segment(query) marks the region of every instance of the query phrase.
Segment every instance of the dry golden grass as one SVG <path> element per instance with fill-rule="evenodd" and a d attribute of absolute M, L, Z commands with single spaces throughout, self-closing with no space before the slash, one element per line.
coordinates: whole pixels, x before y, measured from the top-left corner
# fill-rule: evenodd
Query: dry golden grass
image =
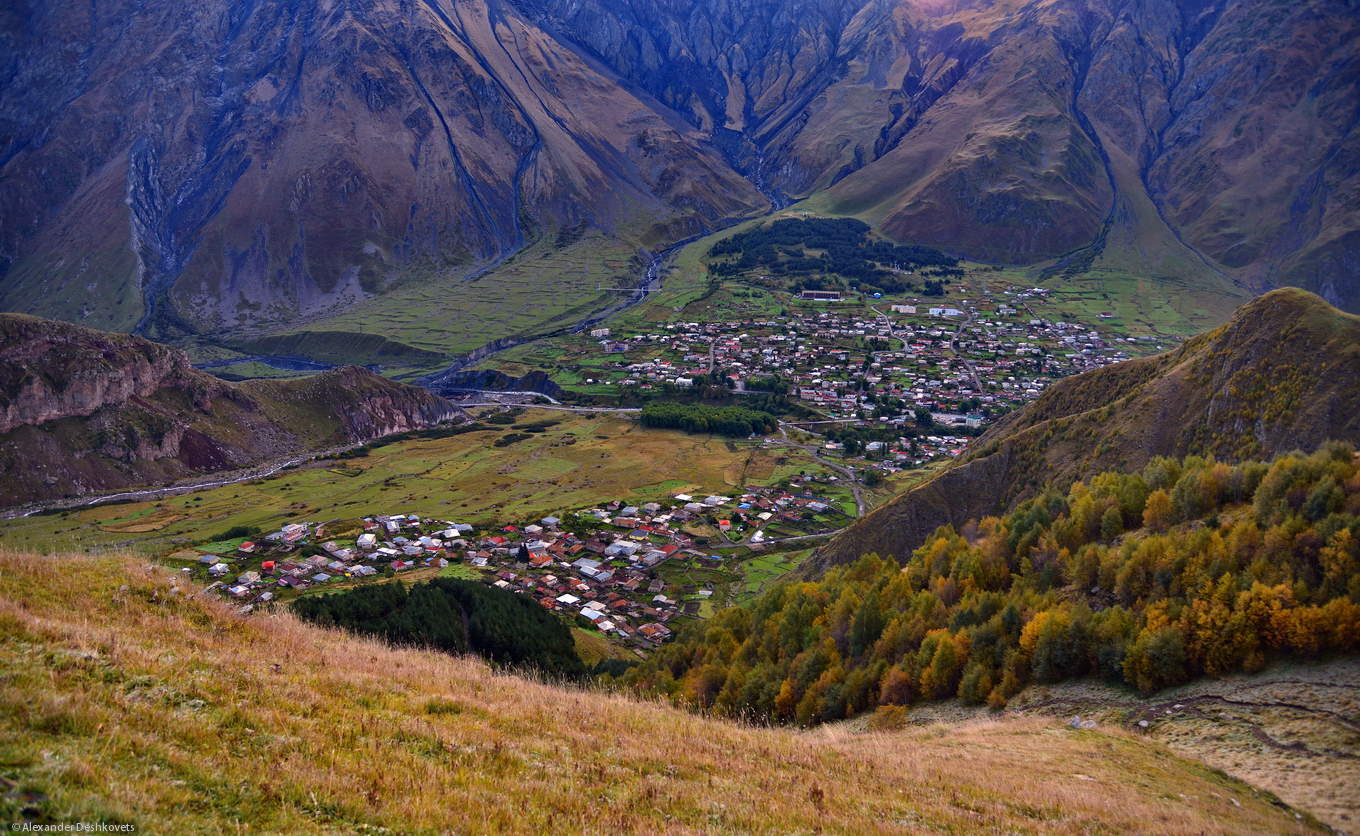
<path fill-rule="evenodd" d="M 616 695 L 568 689 L 492 672 L 479 662 L 383 645 L 304 625 L 286 615 L 239 617 L 226 605 L 196 597 L 167 572 L 131 558 L 0 554 L 0 771 L 15 783 L 3 800 L 12 820 L 25 799 L 40 817 L 133 822 L 144 832 L 260 831 L 271 832 L 584 832 L 1144 832 L 1189 833 L 1302 831 L 1309 824 L 1220 773 L 1119 733 L 1072 730 L 1040 718 L 868 735 L 829 729 L 806 732 L 746 727 Z"/>

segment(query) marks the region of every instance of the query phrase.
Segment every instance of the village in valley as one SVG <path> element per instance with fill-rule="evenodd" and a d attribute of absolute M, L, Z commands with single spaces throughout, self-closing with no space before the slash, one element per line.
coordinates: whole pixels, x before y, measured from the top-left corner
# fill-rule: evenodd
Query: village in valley
<path fill-rule="evenodd" d="M 1149 351 L 1153 340 L 1101 333 L 1095 326 L 1038 317 L 1029 306 L 1047 292 L 1036 288 L 1008 292 L 1005 301 L 931 303 L 867 298 L 850 307 L 838 292 L 805 292 L 796 304 L 777 314 L 710 321 L 676 321 L 625 334 L 600 326 L 568 344 L 582 388 L 681 397 L 701 387 L 720 387 L 734 404 L 787 404 L 778 434 L 734 443 L 804 448 L 823 467 L 770 486 L 745 485 L 737 496 L 678 493 L 666 501 L 620 501 L 529 521 L 474 525 L 410 514 L 375 514 L 345 523 L 291 522 L 266 535 L 206 547 L 193 570 L 245 610 L 369 581 L 449 575 L 473 578 L 528 597 L 583 629 L 597 631 L 621 647 L 641 653 L 671 638 L 678 619 L 706 617 L 745 583 L 736 566 L 755 555 L 813 545 L 864 511 L 859 483 L 957 456 L 988 422 L 1038 396 L 1053 380 Z"/>
<path fill-rule="evenodd" d="M 673 619 L 699 616 L 716 591 L 704 577 L 722 574 L 710 571 L 734 559 L 733 549 L 761 551 L 785 543 L 811 540 L 846 523 L 846 515 L 811 492 L 809 481 L 797 480 L 787 488 L 753 487 L 739 496 L 677 494 L 670 503 L 650 502 L 631 506 L 618 501 L 568 514 L 480 531 L 467 524 L 403 514 L 367 516 L 347 532 L 336 531 L 339 525 L 297 520 L 263 536 L 207 546 L 193 570 L 210 582 L 208 589 L 240 604 L 243 611 L 370 580 L 434 574 L 479 578 L 499 588 L 530 596 L 544 607 L 627 648 L 649 650 L 673 636 Z"/>
<path fill-rule="evenodd" d="M 1044 288 L 1008 288 L 988 294 L 972 294 L 962 285 L 945 301 L 903 296 L 892 299 L 830 291 L 804 291 L 763 315 L 659 323 L 652 327 L 598 328 L 557 344 L 555 358 L 570 393 L 585 392 L 596 398 L 686 397 L 702 386 L 725 386 L 732 402 L 761 408 L 771 395 L 792 404 L 782 422 L 815 437 L 828 453 L 858 459 L 852 464 L 889 474 L 959 454 L 992 421 L 1035 398 L 1056 379 L 1161 349 L 1161 342 L 1152 336 L 1130 336 L 1093 323 L 1057 319 L 1034 312 L 1050 293 Z"/>
<path fill-rule="evenodd" d="M 453 577 L 477 580 L 524 596 L 629 656 L 657 647 L 683 624 L 754 597 L 875 504 L 924 480 L 964 452 L 989 424 L 1034 399 L 1060 378 L 1163 349 L 1163 332 L 1126 319 L 1127 307 L 1077 309 L 1055 302 L 1053 289 L 999 278 L 994 271 L 941 264 L 913 271 L 873 267 L 881 288 L 816 275 L 795 280 L 750 272 L 646 302 L 624 316 L 501 352 L 482 368 L 512 377 L 536 371 L 553 382 L 546 390 L 446 391 L 473 419 L 404 439 L 378 439 L 363 448 L 241 486 L 55 524 L 49 536 L 109 539 L 136 532 L 162 544 L 178 567 L 245 612 L 365 584 Z M 681 411 L 742 407 L 761 418 L 750 430 L 682 438 L 680 425 L 648 423 L 648 407 L 661 404 Z M 258 492 L 290 509 L 282 518 L 253 513 L 248 496 Z M 202 532 L 212 519 L 243 522 L 209 538 Z M 572 493 L 576 510 L 563 511 L 552 485 Z"/>

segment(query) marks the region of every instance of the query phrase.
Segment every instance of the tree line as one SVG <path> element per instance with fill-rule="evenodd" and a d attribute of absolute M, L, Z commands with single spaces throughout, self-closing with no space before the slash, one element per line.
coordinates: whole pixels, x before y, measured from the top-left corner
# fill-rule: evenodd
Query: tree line
<path fill-rule="evenodd" d="M 680 429 L 690 433 L 710 433 L 732 437 L 740 437 L 767 434 L 777 429 L 778 423 L 774 415 L 738 406 L 713 406 L 697 403 L 679 403 L 671 401 L 650 401 L 641 408 L 640 422 L 645 427 Z"/>
<path fill-rule="evenodd" d="M 1096 675 L 1147 693 L 1201 676 L 1260 670 L 1271 658 L 1360 651 L 1360 464 L 1352 447 L 1332 442 L 1311 455 L 1289 454 L 1268 462 L 1229 465 L 1209 458 L 1156 459 L 1138 473 L 1105 473 L 1060 492 L 1046 492 L 1005 515 L 938 530 L 903 565 L 870 554 L 813 582 L 785 583 L 686 632 L 619 681 L 722 715 L 804 725 L 841 718 L 873 708 L 955 697 L 1000 708 L 1026 684 Z"/>
<path fill-rule="evenodd" d="M 530 598 L 473 581 L 454 578 L 438 578 L 409 586 L 397 582 L 366 584 L 347 591 L 300 598 L 291 603 L 291 610 L 305 621 L 380 638 L 393 644 L 433 648 L 456 655 L 472 652 L 499 666 L 533 669 L 554 676 L 576 679 L 586 673 L 567 625 Z"/>

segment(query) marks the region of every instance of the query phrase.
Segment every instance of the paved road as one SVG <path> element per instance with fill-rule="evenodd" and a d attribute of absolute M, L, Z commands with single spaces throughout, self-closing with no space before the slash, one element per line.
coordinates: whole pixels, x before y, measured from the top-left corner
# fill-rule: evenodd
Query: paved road
<path fill-rule="evenodd" d="M 906 351 L 908 344 L 907 339 L 899 334 L 891 318 L 871 304 L 870 308 L 884 323 L 888 329 L 891 337 L 899 341 L 901 344 L 899 351 Z M 872 352 L 875 356 L 887 352 Z"/>
<path fill-rule="evenodd" d="M 266 478 L 290 467 L 307 461 L 329 458 L 369 442 L 358 442 L 351 444 L 311 453 L 237 472 L 226 477 L 153 488 L 142 489 L 28 505 L 10 509 L 0 513 L 0 520 L 25 517 L 45 511 L 71 510 L 119 501 L 155 499 Z"/>
<path fill-rule="evenodd" d="M 724 545 L 703 547 L 703 550 L 718 551 L 742 547 L 785 544 L 789 543 L 820 539 L 832 536 L 845 530 L 844 528 L 810 534 L 779 538 L 771 538 L 753 544 L 749 539 L 736 543 L 729 542 Z"/>
<path fill-rule="evenodd" d="M 973 320 L 972 313 L 967 313 L 964 319 L 960 321 L 950 342 L 951 350 L 967 369 L 973 381 L 975 390 L 980 393 L 985 391 L 982 381 L 970 359 L 957 348 L 957 341 L 964 326 Z"/>
<path fill-rule="evenodd" d="M 780 426 L 781 439 L 769 439 L 770 443 L 777 445 L 796 447 L 809 453 L 815 459 L 829 468 L 842 474 L 848 479 L 856 505 L 856 517 L 862 517 L 866 512 L 862 489 L 857 476 L 853 468 L 832 461 L 822 456 L 822 449 L 816 445 L 801 444 L 790 439 L 787 434 L 787 424 L 781 421 Z"/>
<path fill-rule="evenodd" d="M 443 391 L 458 393 L 494 395 L 507 395 L 530 396 L 542 398 L 555 405 L 561 405 L 560 401 L 544 393 L 532 390 L 490 390 L 455 388 L 447 388 Z"/>
<path fill-rule="evenodd" d="M 964 326 L 973 321 L 974 317 L 971 313 L 965 313 L 965 317 L 960 320 L 950 341 L 950 350 L 963 364 L 971 377 L 976 390 L 980 392 L 985 391 L 981 379 L 971 361 L 966 355 L 957 348 L 957 341 Z M 897 333 L 890 318 L 875 307 L 871 306 L 870 309 L 882 319 L 889 329 L 892 337 L 901 341 L 904 350 L 907 344 L 906 340 Z"/>

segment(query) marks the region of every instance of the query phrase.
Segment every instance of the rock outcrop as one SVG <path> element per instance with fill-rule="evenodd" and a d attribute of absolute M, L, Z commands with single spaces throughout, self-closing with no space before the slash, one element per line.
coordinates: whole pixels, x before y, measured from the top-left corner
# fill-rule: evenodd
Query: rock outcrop
<path fill-rule="evenodd" d="M 23 315 L 3 315 L 0 324 L 0 434 L 22 425 L 40 423 L 61 418 L 87 416 L 106 406 L 123 404 L 135 398 L 148 398 L 164 387 L 193 388 L 196 401 L 223 389 L 210 379 L 194 373 L 184 353 L 149 341 L 100 332 Z"/>
<path fill-rule="evenodd" d="M 302 379 L 229 383 L 193 369 L 182 352 L 128 335 L 107 333 L 24 315 L 0 314 L 0 471 L 0 505 L 73 496 L 110 489 L 170 482 L 192 475 L 245 467 L 297 454 L 464 419 L 466 414 L 448 401 L 425 390 L 395 382 L 358 367 L 344 367 Z"/>

